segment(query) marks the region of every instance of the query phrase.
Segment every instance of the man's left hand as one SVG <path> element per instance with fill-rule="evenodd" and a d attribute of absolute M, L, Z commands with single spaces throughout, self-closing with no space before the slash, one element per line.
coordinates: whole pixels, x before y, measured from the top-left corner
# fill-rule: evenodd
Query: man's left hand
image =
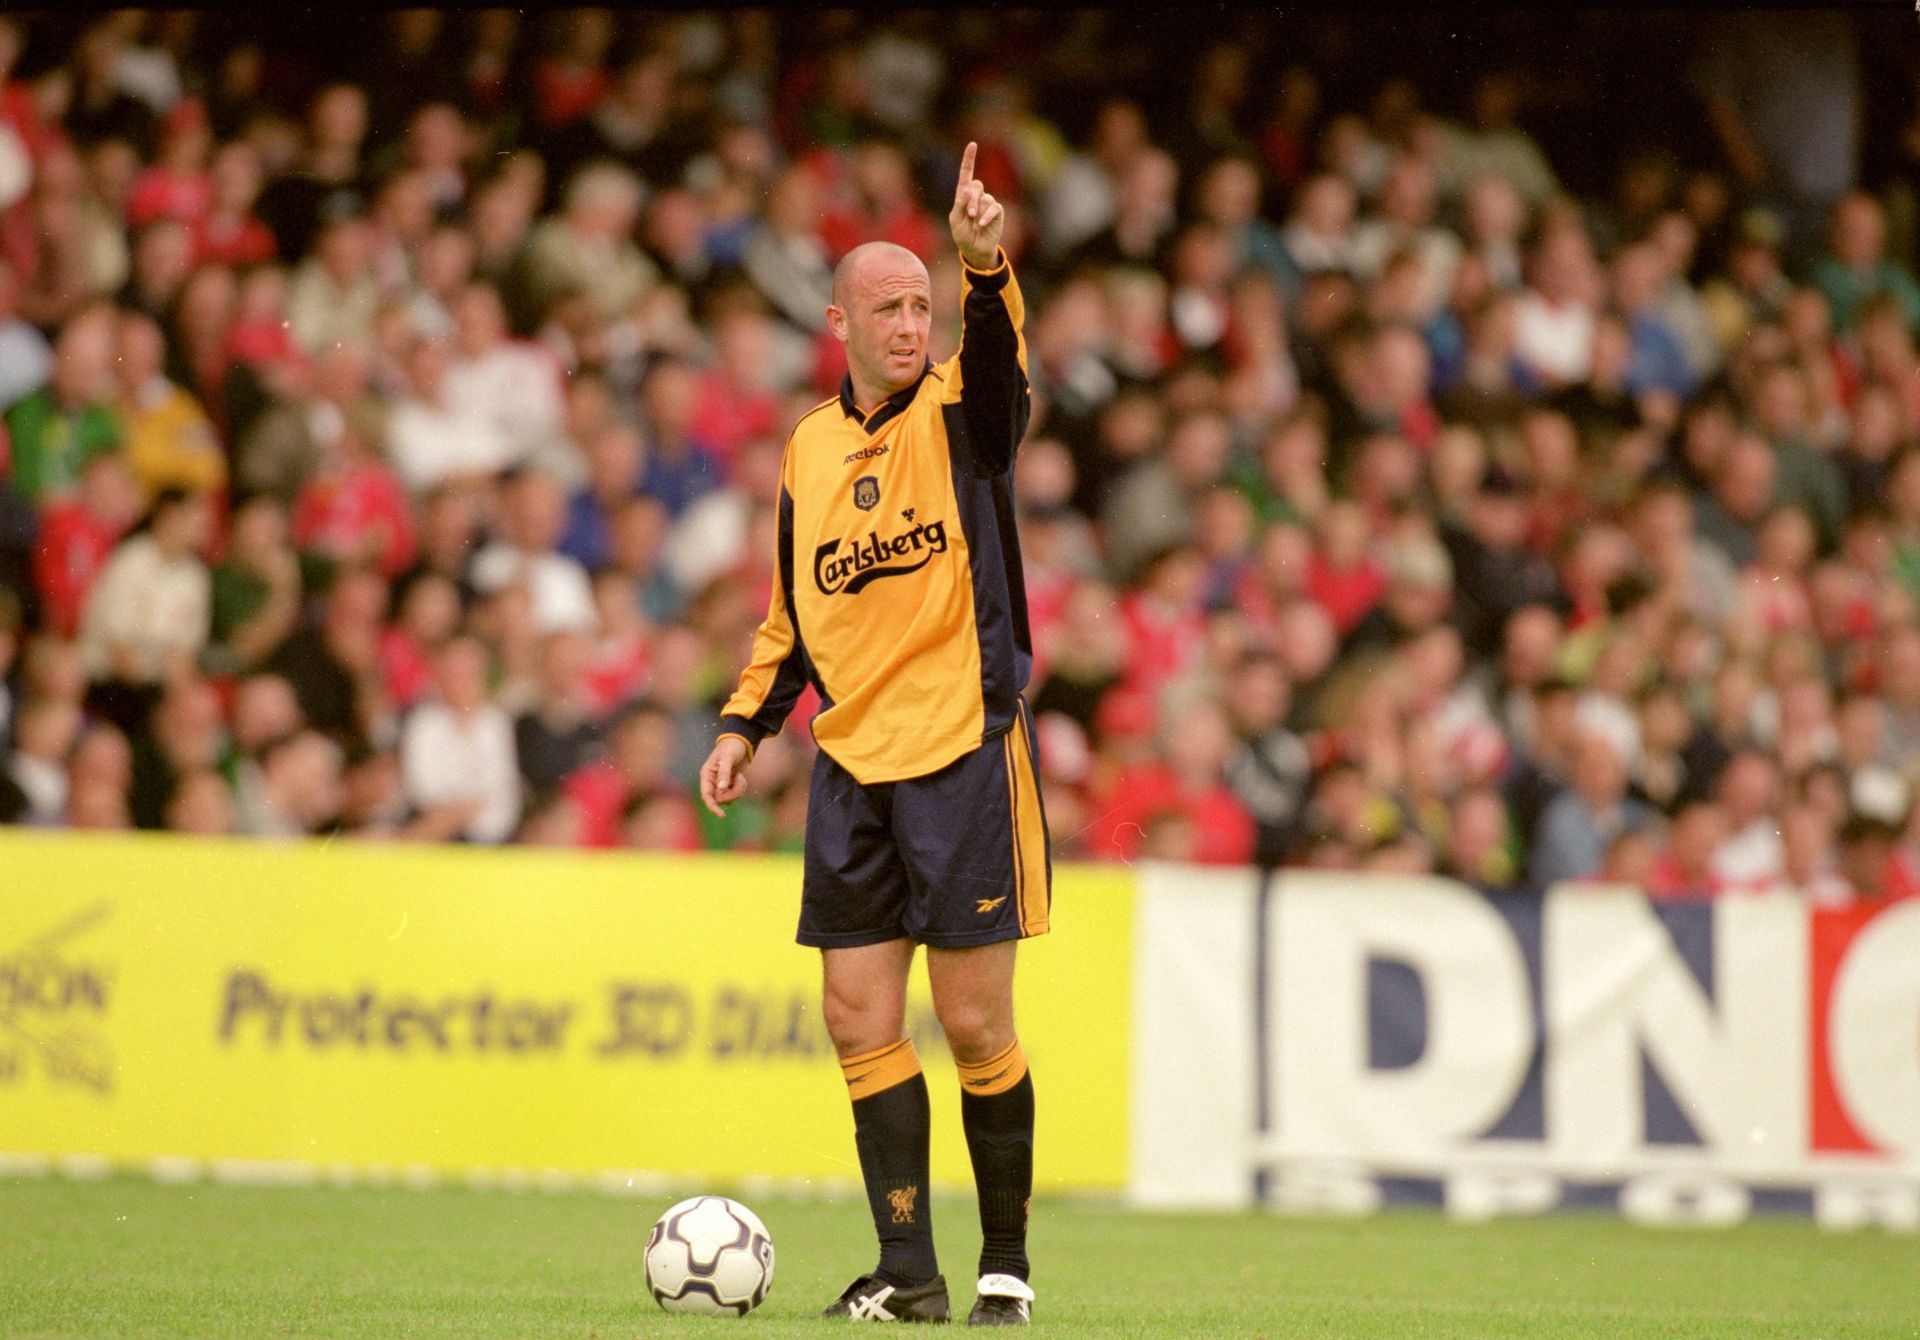
<path fill-rule="evenodd" d="M 964 262 L 974 270 L 990 270 L 996 267 L 1004 221 L 1004 208 L 973 175 L 977 144 L 969 141 L 963 154 L 954 202 L 949 217 L 952 236 Z"/>

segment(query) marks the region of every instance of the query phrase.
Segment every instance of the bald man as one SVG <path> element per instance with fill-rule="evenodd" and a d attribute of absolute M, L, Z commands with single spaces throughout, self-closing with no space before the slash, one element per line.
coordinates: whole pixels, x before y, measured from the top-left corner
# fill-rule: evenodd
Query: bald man
<path fill-rule="evenodd" d="M 881 1251 L 877 1266 L 850 1285 L 826 1316 L 881 1321 L 947 1321 L 950 1301 L 935 1256 L 928 1204 L 929 1095 L 904 1019 L 908 973 L 917 947 L 925 945 L 935 1007 L 961 1079 L 963 1121 L 978 1186 L 983 1243 L 972 1324 L 1025 1324 L 1032 1314 L 1025 1227 L 1032 1180 L 1034 1087 L 1014 1026 L 1012 988 L 1017 941 L 1048 929 L 1050 865 L 1025 689 L 1032 656 L 1011 491 L 1013 458 L 1030 414 L 1021 295 L 1000 245 L 1003 208 L 973 177 L 975 145 L 967 145 L 948 222 L 964 268 L 962 350 L 936 367 L 927 356 L 933 301 L 926 266 L 907 249 L 878 241 L 853 248 L 837 266 L 827 324 L 846 348 L 849 368 L 838 395 L 805 415 L 786 444 L 776 554 L 780 580 L 702 776 L 703 799 L 716 814 L 745 791 L 744 769 L 759 741 L 779 728 L 806 684 L 821 696 L 813 731 L 820 750 L 812 778 L 798 941 L 823 952 L 825 1017 L 851 1093 L 859 1158 Z"/>

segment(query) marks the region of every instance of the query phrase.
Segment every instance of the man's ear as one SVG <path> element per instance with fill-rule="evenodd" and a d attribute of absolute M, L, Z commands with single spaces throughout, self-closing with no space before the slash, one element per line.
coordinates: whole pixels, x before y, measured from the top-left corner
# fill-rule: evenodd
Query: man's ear
<path fill-rule="evenodd" d="M 828 306 L 826 313 L 829 329 L 837 339 L 844 343 L 848 340 L 848 325 L 845 312 L 838 304 Z"/>

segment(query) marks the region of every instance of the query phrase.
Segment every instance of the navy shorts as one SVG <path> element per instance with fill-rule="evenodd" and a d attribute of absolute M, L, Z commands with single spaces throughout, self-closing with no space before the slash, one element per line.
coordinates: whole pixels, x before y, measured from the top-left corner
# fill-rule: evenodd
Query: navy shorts
<path fill-rule="evenodd" d="M 929 776 L 864 786 L 822 750 L 811 778 L 799 944 L 823 948 L 857 947 L 902 938 L 937 947 L 968 947 L 1043 934 L 1049 929 L 1050 855 L 1038 781 L 1030 711 L 1023 701 L 1014 727 Z"/>

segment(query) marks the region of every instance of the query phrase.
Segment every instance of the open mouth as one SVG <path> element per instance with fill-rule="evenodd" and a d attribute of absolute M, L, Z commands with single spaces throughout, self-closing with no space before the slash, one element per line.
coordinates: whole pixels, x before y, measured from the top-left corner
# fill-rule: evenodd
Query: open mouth
<path fill-rule="evenodd" d="M 915 348 L 889 350 L 888 358 L 897 363 L 911 365 L 919 359 L 919 351 Z"/>

